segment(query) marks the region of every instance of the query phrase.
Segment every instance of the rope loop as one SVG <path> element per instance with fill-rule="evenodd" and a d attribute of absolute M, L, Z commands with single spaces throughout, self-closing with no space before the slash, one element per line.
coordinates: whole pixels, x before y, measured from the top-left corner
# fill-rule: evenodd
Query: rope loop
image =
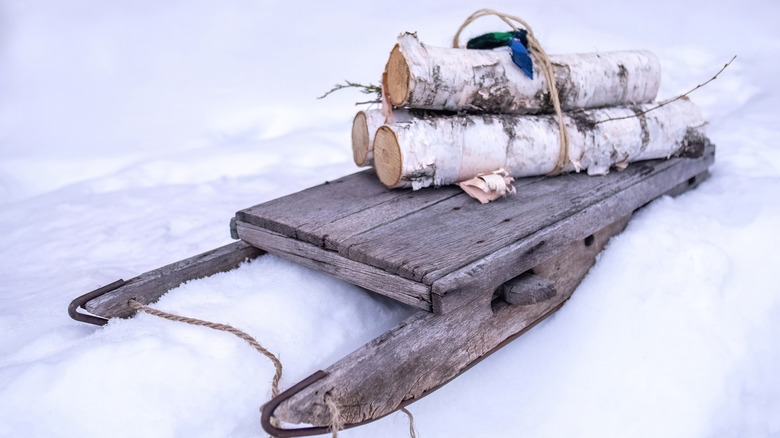
<path fill-rule="evenodd" d="M 183 322 L 191 325 L 207 327 L 215 330 L 227 332 L 242 339 L 270 360 L 273 364 L 275 368 L 275 373 L 272 382 L 272 396 L 275 397 L 279 395 L 279 382 L 282 376 L 283 367 L 281 362 L 275 355 L 265 348 L 254 338 L 245 332 L 226 324 L 220 324 L 193 318 L 176 315 L 155 309 L 143 304 L 135 299 L 132 299 L 127 302 L 134 310 L 139 311 L 165 319 L 178 322 Z"/>
<path fill-rule="evenodd" d="M 546 81 L 558 124 L 560 149 L 554 169 L 549 174 L 553 175 L 561 173 L 569 162 L 569 137 L 567 128 L 564 122 L 557 86 L 551 61 L 539 42 L 536 38 L 530 25 L 525 21 L 518 17 L 500 12 L 492 9 L 480 9 L 467 18 L 457 31 L 453 39 L 453 48 L 460 48 L 459 38 L 462 32 L 467 26 L 477 19 L 486 16 L 497 16 L 515 31 L 520 29 L 513 23 L 517 23 L 527 30 L 528 49 L 537 60 Z"/>

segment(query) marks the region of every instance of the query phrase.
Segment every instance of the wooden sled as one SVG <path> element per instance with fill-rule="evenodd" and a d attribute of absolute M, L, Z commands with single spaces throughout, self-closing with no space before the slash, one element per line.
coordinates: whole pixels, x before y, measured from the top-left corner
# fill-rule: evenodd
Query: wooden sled
<path fill-rule="evenodd" d="M 151 303 L 182 282 L 228 270 L 267 251 L 420 309 L 405 321 L 324 370 L 305 379 L 263 406 L 261 419 L 264 429 L 273 436 L 286 437 L 327 433 L 331 414 L 324 401 L 326 394 L 337 402 L 345 427 L 352 427 L 384 417 L 439 388 L 559 309 L 572 294 L 610 238 L 623 230 L 634 211 L 661 195 L 676 195 L 695 187 L 708 176 L 708 168 L 714 161 L 715 146 L 707 144 L 698 158 L 678 158 L 633 163 L 625 170 L 594 178 L 583 174 L 527 178 L 514 182 L 518 193 L 482 206 L 455 187 L 418 190 L 388 190 L 370 169 L 237 212 L 231 223 L 231 233 L 238 242 L 99 289 L 74 300 L 68 311 L 74 319 L 103 325 L 108 318 L 133 316 L 128 299 Z M 287 423 L 313 425 L 301 428 L 279 428 L 271 424 L 272 417 Z"/>

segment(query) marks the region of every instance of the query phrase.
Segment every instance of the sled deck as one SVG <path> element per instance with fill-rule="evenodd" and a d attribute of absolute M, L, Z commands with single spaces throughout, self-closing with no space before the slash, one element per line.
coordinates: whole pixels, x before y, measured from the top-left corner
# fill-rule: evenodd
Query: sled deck
<path fill-rule="evenodd" d="M 127 303 L 130 298 L 149 304 L 184 281 L 231 269 L 245 260 L 269 252 L 420 309 L 401 324 L 274 398 L 262 408 L 262 426 L 273 436 L 302 436 L 329 432 L 330 414 L 324 399 L 326 393 L 339 405 L 343 422 L 349 427 L 379 419 L 417 400 L 450 381 L 560 308 L 575 290 L 611 236 L 621 233 L 634 211 L 661 195 L 676 195 L 695 187 L 706 178 L 716 149 L 707 143 L 698 158 L 678 158 L 633 163 L 623 170 L 592 178 L 584 174 L 523 178 L 515 182 L 517 193 L 482 206 L 456 187 L 418 190 L 386 189 L 371 170 L 360 172 L 240 211 L 231 222 L 231 234 L 240 241 L 147 273 L 126 282 L 121 280 L 73 300 L 68 312 L 77 320 L 101 324 L 114 317 L 130 317 L 134 312 Z M 271 424 L 272 417 L 289 424 L 313 425 L 297 429 L 280 429 Z M 79 312 L 80 307 L 92 315 Z"/>

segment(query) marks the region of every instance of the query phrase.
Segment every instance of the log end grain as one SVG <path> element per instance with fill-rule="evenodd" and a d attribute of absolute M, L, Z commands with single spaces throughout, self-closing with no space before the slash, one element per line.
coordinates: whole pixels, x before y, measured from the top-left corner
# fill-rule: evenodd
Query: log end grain
<path fill-rule="evenodd" d="M 404 56 L 401 52 L 399 45 L 397 43 L 391 52 L 386 68 L 387 92 L 388 98 L 391 104 L 398 107 L 403 106 L 407 104 L 410 90 L 409 84 L 410 80 L 410 73 L 409 66 Z"/>
<path fill-rule="evenodd" d="M 367 118 L 365 112 L 361 111 L 358 112 L 353 120 L 352 133 L 352 140 L 353 158 L 356 165 L 360 167 L 368 165 L 368 155 L 370 148 L 370 136 Z"/>
<path fill-rule="evenodd" d="M 402 172 L 402 161 L 400 145 L 396 136 L 392 129 L 387 126 L 381 126 L 376 133 L 374 141 L 374 162 L 377 174 L 382 183 L 391 188 L 397 188 L 401 180 Z"/>

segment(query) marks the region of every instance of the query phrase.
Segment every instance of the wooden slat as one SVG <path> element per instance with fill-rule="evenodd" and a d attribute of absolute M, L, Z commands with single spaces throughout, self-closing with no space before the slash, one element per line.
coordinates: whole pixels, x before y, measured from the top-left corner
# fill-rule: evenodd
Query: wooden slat
<path fill-rule="evenodd" d="M 85 304 L 85 308 L 93 314 L 106 318 L 118 317 L 123 318 L 131 316 L 136 312 L 126 303 L 132 298 L 145 304 L 153 303 L 168 291 L 187 281 L 208 276 L 233 269 L 246 260 L 258 257 L 264 252 L 244 242 L 239 241 L 224 246 L 165 266 L 145 273 L 133 278 L 117 289 L 95 298 Z"/>
<path fill-rule="evenodd" d="M 407 189 L 388 189 L 381 184 L 373 171 L 367 170 L 281 198 L 237 212 L 237 220 L 333 250 L 344 250 L 343 242 L 354 236 L 394 221 L 448 199 L 458 197 L 465 200 L 470 199 L 457 186 L 451 186 L 414 191 Z M 542 178 L 524 178 L 516 183 L 517 187 L 532 184 Z"/>
<path fill-rule="evenodd" d="M 334 219 L 352 214 L 365 208 L 369 208 L 387 198 L 403 196 L 401 192 L 392 193 L 378 181 L 372 169 L 350 175 L 248 208 L 237 213 L 237 220 L 270 230 L 280 234 L 301 239 L 306 232 Z M 345 202 L 352 199 L 353 203 Z"/>
<path fill-rule="evenodd" d="M 451 186 L 442 190 L 430 190 L 419 192 L 408 190 L 391 190 L 384 186 L 378 179 L 372 169 L 363 171 L 240 211 L 236 215 L 237 220 L 320 246 L 334 248 L 332 242 L 349 235 L 366 230 L 447 198 L 457 195 L 460 192 Z"/>
<path fill-rule="evenodd" d="M 259 227 L 239 221 L 236 225 L 238 234 L 241 239 L 271 253 L 313 269 L 338 277 L 356 285 L 387 296 L 403 303 L 428 311 L 432 310 L 430 299 L 430 287 L 386 272 L 371 266 L 346 259 L 335 252 L 326 250 L 315 245 L 263 229 Z"/>
<path fill-rule="evenodd" d="M 317 228 L 311 232 L 317 235 L 315 240 L 322 236 L 325 248 L 348 254 L 349 246 L 352 238 L 420 211 L 423 211 L 441 202 L 459 199 L 469 203 L 476 202 L 455 185 L 437 188 L 429 188 L 410 192 L 406 190 L 406 196 L 393 198 L 351 215 L 336 219 Z M 524 178 L 516 183 L 517 189 L 533 184 L 543 179 L 541 176 L 533 178 Z"/>
<path fill-rule="evenodd" d="M 451 186 L 438 189 L 421 190 L 416 192 L 404 190 L 404 195 L 390 198 L 373 206 L 323 224 L 311 230 L 311 234 L 314 240 L 321 240 L 326 249 L 337 250 L 342 246 L 342 242 L 354 236 L 398 219 L 447 199 L 463 194 L 458 187 Z"/>

